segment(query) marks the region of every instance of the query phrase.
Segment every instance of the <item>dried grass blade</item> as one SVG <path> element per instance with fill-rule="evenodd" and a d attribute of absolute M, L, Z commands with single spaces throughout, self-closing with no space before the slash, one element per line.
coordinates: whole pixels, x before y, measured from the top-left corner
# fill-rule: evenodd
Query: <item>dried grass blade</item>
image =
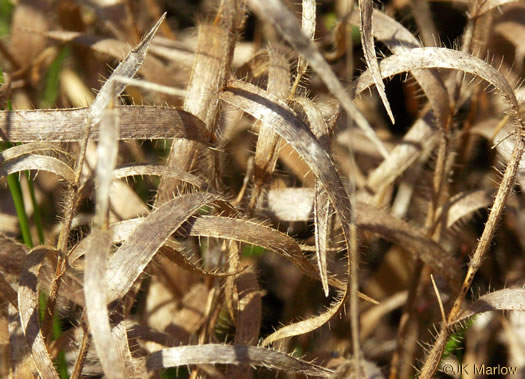
<path fill-rule="evenodd" d="M 103 368 L 104 374 L 110 378 L 121 378 L 125 377 L 125 368 L 118 354 L 117 342 L 112 336 L 108 310 L 107 305 L 107 285 L 109 277 L 106 268 L 109 251 L 112 245 L 111 236 L 109 232 L 101 230 L 95 230 L 87 238 L 87 244 L 84 279 L 84 293 L 85 297 L 87 318 L 89 322 L 90 330 L 95 348 L 99 359 Z"/>
<path fill-rule="evenodd" d="M 468 318 L 478 314 L 490 311 L 525 311 L 525 289 L 521 288 L 513 288 L 511 289 L 505 289 L 496 291 L 482 296 L 462 310 L 452 324 L 457 324 Z"/>
<path fill-rule="evenodd" d="M 97 186 L 96 191 L 96 204 L 95 225 L 99 228 L 107 230 L 109 221 L 110 197 L 110 189 L 113 178 L 113 172 L 116 164 L 118 151 L 119 119 L 118 112 L 111 106 L 105 110 L 100 125 L 100 139 L 97 145 L 96 182 Z"/>
<path fill-rule="evenodd" d="M 302 31 L 294 15 L 278 0 L 259 1 L 255 0 L 249 0 L 248 3 L 253 10 L 260 18 L 273 25 L 277 28 L 282 36 L 309 62 L 311 67 L 318 74 L 330 91 L 341 103 L 349 117 L 352 118 L 365 134 L 376 146 L 378 150 L 385 158 L 389 155 L 386 149 L 366 119 L 356 107 L 335 75 L 314 44 Z"/>
<path fill-rule="evenodd" d="M 166 203 L 153 212 L 141 223 L 130 237 L 125 241 L 111 258 L 108 267 L 108 302 L 111 302 L 125 295 L 161 246 L 167 241 L 171 234 L 181 226 L 183 222 L 187 219 L 201 207 L 220 198 L 218 196 L 207 193 L 197 193 L 180 196 Z"/>
<path fill-rule="evenodd" d="M 137 46 L 131 50 L 124 60 L 119 64 L 110 77 L 103 85 L 94 101 L 89 108 L 89 118 L 91 123 L 95 125 L 101 120 L 104 111 L 108 105 L 114 98 L 119 96 L 123 92 L 127 85 L 113 78 L 118 77 L 133 78 L 143 64 L 145 57 L 153 38 L 161 24 L 164 20 L 167 14 L 163 14 L 157 22 L 143 38 Z"/>
<path fill-rule="evenodd" d="M 347 245 L 348 263 L 347 269 L 350 270 L 350 254 L 358 254 L 350 246 L 351 234 L 350 225 L 352 224 L 351 205 L 345 189 L 341 180 L 328 153 L 320 145 L 304 123 L 292 113 L 287 106 L 264 91 L 256 87 L 240 82 L 232 82 L 221 95 L 221 99 L 227 103 L 247 113 L 269 125 L 289 144 L 293 147 L 307 164 L 328 193 L 333 206 L 339 216 Z M 284 327 L 269 336 L 264 340 L 263 344 L 267 345 L 277 340 L 299 334 L 304 334 L 321 326 L 336 314 L 346 299 L 348 287 L 344 294 L 335 305 L 319 316 Z"/>
<path fill-rule="evenodd" d="M 0 167 L 0 176 L 6 176 L 11 174 L 28 170 L 47 171 L 55 174 L 61 177 L 70 183 L 73 183 L 75 179 L 74 171 L 68 165 L 56 158 L 48 156 L 36 155 L 30 155 L 28 156 L 23 156 L 4 162 Z"/>
<path fill-rule="evenodd" d="M 52 110 L 34 110 L 0 111 L 0 140 L 14 142 L 32 142 L 36 141 L 49 142 L 79 142 L 82 138 L 82 128 L 83 122 L 88 116 L 89 108 L 80 108 L 78 109 Z M 121 106 L 117 108 L 119 112 L 121 124 L 119 140 L 140 139 L 157 139 L 184 138 L 205 143 L 209 140 L 204 124 L 194 116 L 180 109 L 158 106 Z M 99 131 L 97 127 L 91 131 L 90 140 L 99 140 Z"/>
<path fill-rule="evenodd" d="M 375 50 L 375 46 L 372 31 L 373 5 L 371 0 L 359 0 L 361 35 L 361 41 L 365 58 L 369 69 L 371 73 L 380 97 L 384 105 L 392 124 L 395 124 L 395 120 L 389 103 L 386 95 L 384 82 L 383 83 Z"/>
<path fill-rule="evenodd" d="M 243 271 L 241 270 L 226 272 L 214 272 L 205 270 L 191 262 L 183 253 L 184 247 L 174 240 L 169 240 L 159 249 L 166 259 L 173 261 L 187 271 L 194 272 L 200 275 L 216 277 L 221 277 L 237 275 Z M 112 238 L 112 244 L 118 244 L 123 242 L 126 240 L 132 235 L 139 225 L 143 223 L 145 218 L 136 218 L 112 224 L 110 227 Z M 83 240 L 71 251 L 69 258 L 69 263 L 73 266 L 77 260 L 85 254 L 87 249 L 87 240 Z"/>
<path fill-rule="evenodd" d="M 482 190 L 464 193 L 460 193 L 455 196 L 443 207 L 442 222 L 443 226 L 447 228 L 451 227 L 459 220 L 480 209 L 489 207 L 493 200 L 491 194 L 484 190 Z"/>
<path fill-rule="evenodd" d="M 256 366 L 263 366 L 269 368 L 300 374 L 315 376 L 326 377 L 330 376 L 332 370 L 298 359 L 277 351 L 260 347 L 240 345 L 233 345 L 208 344 L 204 345 L 183 346 L 165 349 L 156 352 L 150 355 L 147 360 L 147 366 L 149 370 L 155 370 L 163 368 L 182 366 L 192 364 L 235 364 L 233 365 L 246 364 Z"/>
<path fill-rule="evenodd" d="M 199 30 L 197 46 L 189 84 L 187 90 L 187 95 L 184 102 L 184 110 L 194 115 L 205 123 L 208 129 L 212 131 L 215 120 L 218 105 L 217 92 L 224 83 L 226 74 L 225 67 L 228 50 L 227 43 L 228 39 L 226 30 L 219 25 L 208 25 L 204 24 L 199 26 Z"/>
<path fill-rule="evenodd" d="M 47 247 L 38 247 L 31 250 L 24 260 L 23 269 L 19 279 L 18 292 L 18 300 L 19 314 L 23 331 L 34 361 L 40 375 L 45 378 L 59 378 L 47 349 L 44 338 L 42 334 L 39 321 L 38 294 L 38 280 L 40 269 L 44 260 L 48 254 L 55 254 L 57 252 Z"/>
<path fill-rule="evenodd" d="M 329 294 L 327 264 L 327 253 L 332 227 L 333 215 L 336 215 L 332 206 L 331 206 L 327 192 L 323 188 L 322 184 L 316 182 L 315 186 L 314 209 L 315 240 L 317 260 L 324 292 L 327 298 Z M 312 101 L 306 98 L 295 98 L 295 103 L 302 107 L 312 131 L 321 145 L 326 151 L 330 151 L 330 132 L 321 112 Z"/>
<path fill-rule="evenodd" d="M 34 142 L 32 143 L 28 143 L 11 147 L 1 152 L 0 153 L 0 162 L 6 161 L 17 158 L 24 155 L 30 155 L 34 153 L 44 151 L 48 151 L 57 152 L 62 154 L 66 154 L 66 153 L 58 149 L 56 145 L 51 143 L 45 142 Z"/>
<path fill-rule="evenodd" d="M 98 53 L 106 54 L 119 60 L 125 59 L 129 49 L 129 45 L 125 42 L 115 39 L 99 37 L 73 31 L 53 30 L 42 34 L 46 37 L 53 40 L 63 42 L 72 42 L 72 43 L 87 47 Z"/>

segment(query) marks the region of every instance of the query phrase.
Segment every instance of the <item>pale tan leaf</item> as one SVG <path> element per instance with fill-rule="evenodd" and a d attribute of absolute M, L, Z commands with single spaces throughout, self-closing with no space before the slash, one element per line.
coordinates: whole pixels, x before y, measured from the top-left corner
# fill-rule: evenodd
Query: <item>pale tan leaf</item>
<path fill-rule="evenodd" d="M 116 168 L 113 172 L 113 177 L 116 179 L 120 179 L 131 176 L 140 176 L 149 175 L 162 176 L 174 178 L 191 184 L 198 188 L 202 187 L 204 183 L 201 179 L 194 175 L 181 170 L 176 167 L 170 167 L 161 165 L 141 164 L 139 165 L 133 164 Z"/>
<path fill-rule="evenodd" d="M 119 60 L 124 60 L 129 50 L 129 46 L 127 43 L 115 39 L 99 37 L 85 34 L 80 32 L 59 30 L 53 30 L 44 33 L 45 36 L 53 40 L 64 42 L 72 42 L 79 45 L 87 47 L 97 52 L 109 55 Z"/>
<path fill-rule="evenodd" d="M 24 155 L 28 155 L 39 152 L 44 151 L 48 151 L 57 152 L 62 154 L 66 154 L 66 153 L 58 149 L 56 144 L 45 142 L 34 142 L 13 146 L 1 152 L 0 153 L 0 162 L 1 162 L 17 158 Z"/>
<path fill-rule="evenodd" d="M 227 31 L 219 25 L 204 25 L 199 26 L 199 34 L 190 81 L 184 103 L 184 110 L 194 115 L 204 122 L 210 131 L 216 115 L 218 101 L 217 96 L 217 92 L 224 83 L 226 73 L 225 68 L 228 50 L 227 43 Z"/>
<path fill-rule="evenodd" d="M 147 360 L 147 366 L 149 370 L 155 370 L 163 368 L 182 366 L 193 364 L 246 364 L 256 366 L 261 366 L 293 373 L 324 377 L 328 377 L 332 371 L 323 367 L 298 359 L 277 351 L 261 347 L 240 345 L 232 345 L 208 344 L 206 345 L 197 345 L 183 346 L 160 350 L 150 355 Z"/>
<path fill-rule="evenodd" d="M 22 0 L 18 2 L 13 15 L 11 28 L 17 33 L 10 33 L 11 38 L 10 43 L 10 49 L 20 67 L 26 65 L 33 61 L 46 46 L 46 38 L 37 32 L 44 32 L 48 30 L 50 21 L 48 16 L 49 8 L 48 2 L 35 0 Z"/>
<path fill-rule="evenodd" d="M 311 272 L 311 268 L 309 261 L 305 258 L 295 240 L 287 235 L 271 228 L 252 221 L 216 216 L 202 216 L 195 219 L 191 226 L 190 234 L 196 236 L 206 236 L 210 237 L 230 239 L 255 245 L 260 246 L 277 253 L 285 258 L 290 260 L 306 272 Z"/>
<path fill-rule="evenodd" d="M 421 118 L 416 121 L 400 143 L 393 149 L 389 158 L 385 160 L 375 169 L 369 175 L 367 185 L 374 190 L 378 190 L 381 186 L 385 186 L 390 184 L 409 167 L 413 164 L 420 155 L 426 150 L 431 149 L 436 145 L 438 140 L 437 129 L 432 126 L 432 112 L 428 111 Z"/>
<path fill-rule="evenodd" d="M 7 308 L 8 318 L 8 324 L 9 342 L 8 346 L 9 350 L 9 363 L 12 375 L 15 378 L 24 378 L 38 376 L 38 371 L 32 358 L 31 351 L 26 342 L 20 318 L 18 309 L 9 303 Z"/>
<path fill-rule="evenodd" d="M 151 42 L 161 23 L 164 21 L 166 14 L 163 14 L 157 22 L 143 38 L 137 46 L 129 52 L 127 56 L 119 64 L 110 77 L 107 79 L 89 108 L 89 122 L 95 125 L 101 120 L 104 111 L 108 105 L 114 98 L 119 96 L 126 88 L 126 84 L 114 79 L 114 77 L 118 77 L 133 78 L 143 63 Z"/>
<path fill-rule="evenodd" d="M 81 140 L 83 122 L 88 115 L 89 108 L 81 108 L 77 109 L 53 110 L 9 111 L 0 111 L 0 140 L 14 142 L 32 142 L 36 141 L 55 142 L 75 142 Z M 154 139 L 183 138 L 205 142 L 208 141 L 207 133 L 201 121 L 187 112 L 175 108 L 163 107 L 124 106 L 118 107 L 121 123 L 120 140 L 139 139 Z M 99 131 L 96 126 L 91 132 L 90 140 L 99 140 Z"/>
<path fill-rule="evenodd" d="M 125 295 L 161 246 L 167 241 L 171 234 L 177 230 L 180 225 L 201 207 L 219 199 L 218 196 L 207 193 L 195 193 L 178 197 L 166 203 L 153 212 L 136 228 L 134 232 L 121 246 L 111 258 L 108 265 L 108 302 L 111 302 Z"/>
<path fill-rule="evenodd" d="M 384 78 L 413 70 L 431 68 L 454 69 L 479 77 L 498 89 L 509 104 L 514 117 L 518 118 L 518 103 L 513 89 L 501 73 L 492 66 L 478 58 L 463 52 L 445 48 L 415 48 L 405 53 L 397 54 L 383 59 L 380 64 L 381 74 Z M 355 88 L 355 93 L 358 94 L 373 84 L 373 80 L 371 72 L 367 71 L 358 78 Z"/>
<path fill-rule="evenodd" d="M 314 39 L 316 26 L 316 0 L 302 0 L 302 19 L 301 26 L 305 36 L 312 40 Z M 297 77 L 294 81 L 298 84 L 300 80 L 302 75 L 306 73 L 308 67 L 308 63 L 302 55 L 298 56 L 297 71 Z"/>
<path fill-rule="evenodd" d="M 383 83 L 375 50 L 375 46 L 372 31 L 373 4 L 371 0 L 359 0 L 361 33 L 361 43 L 368 68 L 370 71 L 382 102 L 392 123 L 395 123 L 394 117 L 386 95 L 384 83 Z"/>
<path fill-rule="evenodd" d="M 119 119 L 117 111 L 111 106 L 103 112 L 103 116 L 100 125 L 100 139 L 97 145 L 97 159 L 95 176 L 96 186 L 96 205 L 95 224 L 98 228 L 107 229 L 109 221 L 110 197 L 110 193 L 111 183 L 113 179 L 113 171 L 116 164 L 118 152 Z"/>
<path fill-rule="evenodd" d="M 197 119 L 202 120 L 213 142 L 217 137 L 215 133 L 215 124 L 219 101 L 218 92 L 225 82 L 228 73 L 225 68 L 230 66 L 229 53 L 234 50 L 229 44 L 233 41 L 228 37 L 229 32 L 219 24 L 213 25 L 201 24 L 198 30 L 198 40 L 189 84 L 187 88 L 187 95 L 184 100 L 184 110 L 194 115 Z M 177 166 L 182 170 L 190 172 L 194 168 L 199 151 L 203 147 L 186 140 L 174 140 L 171 146 L 166 166 L 172 167 Z M 168 178 L 161 178 L 155 201 L 157 205 L 164 203 L 181 183 L 176 180 Z M 213 167 L 210 176 L 214 174 Z M 215 161 L 210 163 L 215 166 Z M 211 182 L 215 181 L 211 177 Z"/>
<path fill-rule="evenodd" d="M 132 356 L 130 346 L 129 347 L 128 334 L 124 322 L 120 322 L 119 324 L 112 328 L 112 334 L 113 338 L 116 342 L 117 349 L 118 349 L 117 353 L 120 361 L 124 362 L 126 378 L 145 378 L 148 376 L 144 361 L 139 358 L 137 359 Z"/>
<path fill-rule="evenodd" d="M 106 263 L 109 251 L 111 247 L 111 236 L 109 232 L 101 230 L 94 230 L 87 238 L 87 243 L 84 282 L 84 293 L 85 297 L 87 318 L 89 322 L 90 330 L 97 353 L 99 359 L 103 368 L 104 374 L 110 378 L 120 378 L 124 377 L 125 370 L 124 365 L 118 354 L 117 342 L 112 336 L 108 310 L 106 302 L 109 277 L 106 270 Z"/>

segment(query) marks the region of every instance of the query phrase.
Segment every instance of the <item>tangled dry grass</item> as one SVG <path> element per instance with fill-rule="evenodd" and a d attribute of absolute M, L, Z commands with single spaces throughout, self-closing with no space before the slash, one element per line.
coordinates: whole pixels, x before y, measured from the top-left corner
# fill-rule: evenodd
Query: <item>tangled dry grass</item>
<path fill-rule="evenodd" d="M 303 1 L 298 4 L 281 0 L 162 1 L 0 0 L 0 62 L 3 73 L 0 120 L 1 157 L 0 246 L 0 377 L 74 378 L 92 376 L 114 378 L 276 377 L 389 378 L 469 376 L 468 367 L 506 367 L 518 377 L 525 375 L 525 340 L 523 323 L 525 250 L 525 171 L 522 102 L 524 3 L 510 0 L 455 1 L 393 0 L 374 6 L 372 0 Z"/>

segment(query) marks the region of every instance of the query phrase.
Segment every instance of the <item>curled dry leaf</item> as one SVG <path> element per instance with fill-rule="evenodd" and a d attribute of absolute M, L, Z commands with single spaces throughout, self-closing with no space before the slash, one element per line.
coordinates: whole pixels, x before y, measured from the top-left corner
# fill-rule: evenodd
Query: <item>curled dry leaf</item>
<path fill-rule="evenodd" d="M 111 302 L 125 295 L 159 249 L 182 224 L 186 220 L 201 207 L 219 199 L 217 195 L 206 193 L 196 193 L 181 196 L 169 201 L 150 214 L 112 256 L 108 265 L 108 302 Z"/>
<path fill-rule="evenodd" d="M 31 142 L 11 147 L 1 152 L 0 153 L 0 162 L 6 161 L 17 158 L 22 156 L 44 151 L 56 152 L 64 154 L 66 153 L 57 148 L 56 144 L 45 142 Z"/>
<path fill-rule="evenodd" d="M 375 46 L 372 31 L 373 5 L 372 0 L 359 0 L 361 27 L 361 41 L 367 65 L 370 71 L 382 102 L 392 123 L 395 123 L 394 117 L 385 92 L 385 87 L 383 83 L 377 58 L 375 50 Z"/>
<path fill-rule="evenodd" d="M 143 38 L 137 46 L 129 52 L 127 56 L 121 61 L 108 80 L 105 81 L 97 96 L 89 108 L 89 122 L 96 126 L 101 119 L 104 111 L 110 102 L 120 95 L 126 87 L 126 84 L 113 78 L 118 77 L 133 78 L 143 64 L 145 57 L 153 38 L 161 24 L 164 20 L 167 14 L 163 14 L 157 22 Z"/>
<path fill-rule="evenodd" d="M 37 247 L 29 252 L 24 261 L 23 266 L 18 285 L 18 303 L 20 320 L 27 344 L 39 373 L 42 377 L 49 378 L 59 378 L 58 374 L 50 357 L 41 330 L 39 320 L 39 308 L 38 281 L 40 270 L 45 258 L 50 254 L 57 254 L 55 249 L 47 247 Z"/>
<path fill-rule="evenodd" d="M 0 111 L 0 137 L 1 141 L 20 142 L 43 141 L 47 142 L 76 142 L 81 140 L 83 120 L 87 118 L 90 108 L 78 108 L 80 109 L 24 111 Z M 187 112 L 175 108 L 162 107 L 127 106 L 118 108 L 121 126 L 119 140 L 182 138 L 199 141 L 204 143 L 208 141 L 207 133 L 202 122 Z M 90 140 L 98 140 L 100 135 L 97 127 L 90 134 Z"/>
<path fill-rule="evenodd" d="M 328 377 L 332 371 L 323 367 L 298 359 L 277 351 L 265 348 L 253 346 L 239 345 L 206 344 L 206 345 L 183 346 L 160 350 L 150 355 L 147 360 L 147 366 L 149 370 L 154 370 L 162 368 L 182 366 L 193 364 L 231 364 L 235 365 L 246 364 L 254 366 L 262 366 L 299 374 L 324 377 Z"/>
<path fill-rule="evenodd" d="M 67 164 L 56 158 L 48 156 L 34 155 L 27 156 L 23 156 L 9 160 L 0 165 L 0 176 L 6 176 L 15 173 L 22 172 L 27 170 L 46 171 L 53 173 L 63 178 L 68 182 L 73 183 L 75 178 L 74 171 Z"/>
<path fill-rule="evenodd" d="M 418 69 L 434 68 L 453 69 L 477 76 L 497 88 L 510 104 L 510 111 L 513 117 L 518 117 L 518 103 L 513 89 L 501 73 L 492 66 L 478 58 L 463 52 L 445 48 L 414 48 L 405 53 L 393 55 L 382 60 L 380 65 L 381 73 L 383 78 Z M 370 71 L 366 71 L 358 79 L 355 86 L 355 93 L 358 94 L 372 85 L 374 81 Z"/>

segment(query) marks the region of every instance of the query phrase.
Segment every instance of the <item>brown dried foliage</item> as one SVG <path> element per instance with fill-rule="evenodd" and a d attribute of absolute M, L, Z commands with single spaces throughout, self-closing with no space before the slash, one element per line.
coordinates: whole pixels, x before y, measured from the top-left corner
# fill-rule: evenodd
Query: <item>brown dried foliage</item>
<path fill-rule="evenodd" d="M 523 273 L 525 269 L 525 176 L 522 74 L 525 6 L 518 1 L 385 1 L 382 9 L 374 9 L 372 0 L 336 0 L 318 8 L 315 1 L 235 0 L 178 3 L 179 9 L 158 0 L 101 2 L 19 0 L 6 22 L 11 33 L 0 41 L 0 63 L 4 79 L 0 92 L 0 139 L 4 146 L 0 154 L 0 283 L 0 376 L 53 378 L 89 376 L 126 377 L 269 377 L 280 376 L 405 378 L 416 374 L 429 379 L 441 368 L 444 351 L 449 364 L 499 364 L 525 372 L 525 347 L 515 314 L 525 311 Z M 20 182 L 28 216 L 42 209 L 44 242 L 33 248 L 17 242 L 21 232 L 6 184 L 8 176 Z M 463 362 L 457 352 L 444 349 L 452 334 L 465 329 Z M 30 109 L 52 88 L 56 89 L 55 107 Z M 495 348 L 505 347 L 506 352 L 490 360 Z M 458 19 L 457 25 L 443 24 L 451 14 Z M 458 40 L 450 46 L 443 46 L 442 41 Z M 37 222 L 29 232 L 37 236 Z"/>

